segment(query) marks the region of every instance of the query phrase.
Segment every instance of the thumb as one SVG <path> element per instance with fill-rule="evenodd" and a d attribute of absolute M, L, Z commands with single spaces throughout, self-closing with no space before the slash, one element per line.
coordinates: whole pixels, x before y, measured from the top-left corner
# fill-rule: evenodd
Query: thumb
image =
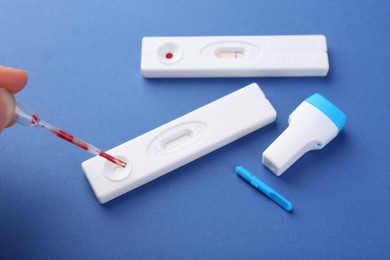
<path fill-rule="evenodd" d="M 6 90 L 7 89 L 0 88 L 0 133 L 6 127 L 10 124 L 14 116 L 15 107 L 15 103 L 13 95 Z"/>

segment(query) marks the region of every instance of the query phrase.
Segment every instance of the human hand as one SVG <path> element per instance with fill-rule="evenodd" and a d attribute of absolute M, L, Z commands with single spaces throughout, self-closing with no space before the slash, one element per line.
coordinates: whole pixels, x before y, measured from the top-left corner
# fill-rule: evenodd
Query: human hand
<path fill-rule="evenodd" d="M 13 119 L 15 111 L 15 103 L 14 94 L 23 89 L 27 82 L 28 77 L 26 72 L 22 70 L 18 69 L 11 68 L 3 66 L 0 66 L 0 133 L 5 128 L 11 126 L 13 123 L 12 119 Z"/>

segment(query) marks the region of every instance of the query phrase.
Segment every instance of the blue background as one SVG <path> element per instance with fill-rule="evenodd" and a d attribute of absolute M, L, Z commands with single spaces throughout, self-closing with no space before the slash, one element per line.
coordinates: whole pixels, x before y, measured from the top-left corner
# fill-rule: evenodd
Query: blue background
<path fill-rule="evenodd" d="M 19 101 L 39 112 L 43 119 L 72 133 L 105 150 L 114 147 L 253 82 L 258 83 L 278 112 L 276 122 L 104 205 L 98 203 L 79 165 L 91 155 L 45 132 L 17 125 L 0 134 L 0 258 L 57 259 L 268 259 L 390 259 L 390 175 L 389 170 L 390 28 L 390 1 L 236 1 L 208 0 L 186 1 L 167 0 L 119 1 L 42 0 L 38 1 L 0 0 L 0 64 L 22 68 L 29 72 L 29 85 L 16 97 Z M 260 35 L 284 35 L 288 34 L 324 34 L 327 38 L 330 61 L 330 71 L 327 77 L 311 78 L 158 79 L 143 79 L 140 73 L 141 40 L 143 36 Z M 307 154 L 281 177 L 275 177 L 260 164 L 261 153 L 287 126 L 288 115 L 306 98 L 316 92 L 321 93 L 344 111 L 349 116 L 344 130 L 322 150 Z M 295 207 L 293 213 L 289 214 L 239 178 L 234 172 L 235 165 L 242 165 L 291 201 Z"/>

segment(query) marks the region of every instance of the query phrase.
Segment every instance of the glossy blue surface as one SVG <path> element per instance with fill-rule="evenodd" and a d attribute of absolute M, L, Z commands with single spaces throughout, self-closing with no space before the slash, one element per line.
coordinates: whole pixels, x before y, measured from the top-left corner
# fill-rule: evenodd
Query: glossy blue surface
<path fill-rule="evenodd" d="M 390 187 L 389 161 L 390 67 L 390 1 L 341 1 L 329 0 L 309 1 L 245 1 L 217 0 L 177 1 L 171 0 L 115 1 L 44 0 L 38 1 L 0 0 L 0 64 L 23 68 L 29 72 L 29 85 L 16 96 L 20 102 L 38 111 L 43 119 L 70 132 L 102 149 L 110 149 L 253 82 L 257 82 L 278 112 L 276 122 L 104 205 L 98 203 L 81 169 L 80 163 L 91 157 L 85 152 L 39 129 L 31 129 L 18 125 L 0 134 L 0 259 L 390 259 Z M 160 79 L 143 79 L 140 72 L 141 39 L 145 36 L 258 35 L 292 35 L 296 34 L 322 34 L 326 36 L 329 50 L 330 71 L 327 77 L 309 78 Z M 302 101 L 314 93 L 320 93 L 341 109 L 348 117 L 348 122 L 338 136 L 322 150 L 308 153 L 280 177 L 276 177 L 260 164 L 261 154 L 287 126 L 287 117 Z M 242 165 L 294 203 L 293 214 L 283 211 L 270 200 L 265 199 L 234 174 L 235 165 Z"/>

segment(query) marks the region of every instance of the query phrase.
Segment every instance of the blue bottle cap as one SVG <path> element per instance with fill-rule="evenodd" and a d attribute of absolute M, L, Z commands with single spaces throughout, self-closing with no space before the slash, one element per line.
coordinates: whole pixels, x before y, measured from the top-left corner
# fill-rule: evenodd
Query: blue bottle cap
<path fill-rule="evenodd" d="M 317 93 L 307 98 L 305 101 L 314 106 L 322 112 L 330 119 L 333 121 L 333 123 L 337 126 L 339 133 L 344 126 L 346 121 L 346 116 L 341 110 L 320 94 Z"/>

